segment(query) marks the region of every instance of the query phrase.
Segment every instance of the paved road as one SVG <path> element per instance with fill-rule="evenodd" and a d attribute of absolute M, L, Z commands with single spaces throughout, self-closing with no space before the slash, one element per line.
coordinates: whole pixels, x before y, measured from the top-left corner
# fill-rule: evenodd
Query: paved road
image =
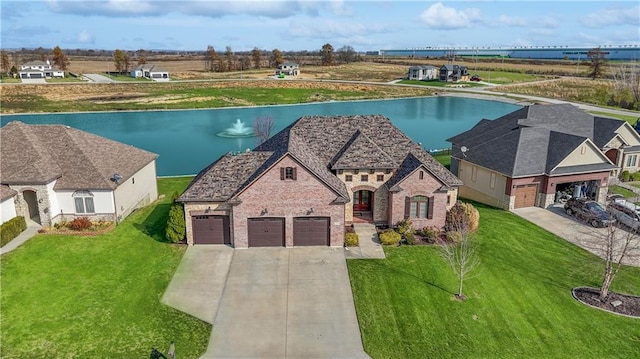
<path fill-rule="evenodd" d="M 96 74 L 84 74 L 84 77 L 88 79 L 89 81 L 99 83 L 113 83 L 116 82 L 112 79 L 108 77 L 102 75 Z"/>
<path fill-rule="evenodd" d="M 605 255 L 603 246 L 601 245 L 603 236 L 607 230 L 606 228 L 594 228 L 578 221 L 578 220 L 565 214 L 562 206 L 554 206 L 548 209 L 544 209 L 539 207 L 531 207 L 515 209 L 512 212 L 529 221 L 590 252 L 601 257 Z M 631 245 L 636 248 L 633 252 L 634 256 L 630 256 L 623 260 L 623 264 L 640 267 L 640 236 L 635 236 Z M 616 232 L 617 238 L 624 238 L 629 232 L 616 227 Z"/>

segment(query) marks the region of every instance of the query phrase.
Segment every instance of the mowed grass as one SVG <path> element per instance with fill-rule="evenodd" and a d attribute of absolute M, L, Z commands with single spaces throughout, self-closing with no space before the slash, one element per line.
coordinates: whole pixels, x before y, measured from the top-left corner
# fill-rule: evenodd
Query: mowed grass
<path fill-rule="evenodd" d="M 169 199 L 171 192 L 184 190 L 191 177 L 159 180 L 159 190 L 168 196 L 155 204 L 135 212 L 110 233 L 95 237 L 38 235 L 13 252 L 3 255 L 0 268 L 2 283 L 1 301 L 2 315 L 1 358 L 148 358 L 152 346 L 165 351 L 173 339 L 176 343 L 176 351 L 180 358 L 197 358 L 205 352 L 210 334 L 211 325 L 162 304 L 160 300 L 186 248 L 162 242 L 164 226 L 168 217 Z"/>
<path fill-rule="evenodd" d="M 385 247 L 387 260 L 348 260 L 348 266 L 365 350 L 375 359 L 390 358 L 640 358 L 640 324 L 639 320 L 614 315 L 585 306 L 572 299 L 571 289 L 578 286 L 598 286 L 601 272 L 591 264 L 600 260 L 585 251 L 508 212 L 477 205 L 481 215 L 481 224 L 478 232 L 479 256 L 481 263 L 474 276 L 465 282 L 465 293 L 469 298 L 463 302 L 453 299 L 457 282 L 450 269 L 431 246 Z M 640 268 L 624 267 L 612 287 L 617 291 L 640 295 Z"/>
<path fill-rule="evenodd" d="M 609 188 L 610 193 L 619 194 L 625 197 L 625 198 L 636 197 L 636 194 L 632 191 L 626 188 L 616 185 L 610 185 Z"/>

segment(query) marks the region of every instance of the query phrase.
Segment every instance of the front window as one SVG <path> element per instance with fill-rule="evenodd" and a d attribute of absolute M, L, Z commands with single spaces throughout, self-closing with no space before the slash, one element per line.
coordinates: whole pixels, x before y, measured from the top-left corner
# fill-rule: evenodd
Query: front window
<path fill-rule="evenodd" d="M 410 206 L 409 217 L 412 218 L 428 218 L 429 214 L 428 212 L 429 204 L 429 198 L 425 196 L 415 196 L 411 198 L 410 202 Z"/>
<path fill-rule="evenodd" d="M 627 167 L 636 167 L 637 163 L 637 155 L 635 154 L 633 155 L 627 155 L 626 166 Z"/>
<path fill-rule="evenodd" d="M 75 213 L 82 214 L 91 214 L 95 213 L 95 209 L 94 205 L 93 194 L 89 191 L 77 191 L 73 194 L 75 206 Z"/>
<path fill-rule="evenodd" d="M 352 175 L 345 175 L 345 182 L 352 182 Z"/>

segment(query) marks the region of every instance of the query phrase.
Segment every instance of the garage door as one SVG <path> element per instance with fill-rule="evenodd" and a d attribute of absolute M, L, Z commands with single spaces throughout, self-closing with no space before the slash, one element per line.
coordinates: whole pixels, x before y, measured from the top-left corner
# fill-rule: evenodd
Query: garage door
<path fill-rule="evenodd" d="M 293 236 L 294 246 L 325 246 L 329 245 L 329 227 L 330 219 L 326 217 L 301 217 L 293 219 Z"/>
<path fill-rule="evenodd" d="M 280 246 L 285 246 L 284 225 L 284 218 L 248 218 L 248 247 L 255 247 Z"/>
<path fill-rule="evenodd" d="M 537 194 L 537 184 L 530 184 L 528 185 L 517 185 L 515 192 L 515 201 L 514 206 L 515 208 L 530 207 L 535 206 Z"/>
<path fill-rule="evenodd" d="M 229 216 L 211 215 L 201 215 L 199 216 L 192 216 L 193 240 L 195 244 L 231 244 L 230 237 Z"/>

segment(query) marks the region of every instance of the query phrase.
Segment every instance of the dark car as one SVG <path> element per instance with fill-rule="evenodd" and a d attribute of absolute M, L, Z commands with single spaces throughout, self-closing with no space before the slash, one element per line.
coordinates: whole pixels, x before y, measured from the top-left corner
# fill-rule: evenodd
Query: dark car
<path fill-rule="evenodd" d="M 594 227 L 603 227 L 612 224 L 616 222 L 615 218 L 603 208 L 601 204 L 595 201 L 586 200 L 581 198 L 571 198 L 565 203 L 564 208 L 567 214 L 578 218 L 588 223 Z"/>
<path fill-rule="evenodd" d="M 481 81 L 481 78 L 479 76 L 475 75 L 473 75 L 472 77 L 471 75 L 470 81 Z"/>

